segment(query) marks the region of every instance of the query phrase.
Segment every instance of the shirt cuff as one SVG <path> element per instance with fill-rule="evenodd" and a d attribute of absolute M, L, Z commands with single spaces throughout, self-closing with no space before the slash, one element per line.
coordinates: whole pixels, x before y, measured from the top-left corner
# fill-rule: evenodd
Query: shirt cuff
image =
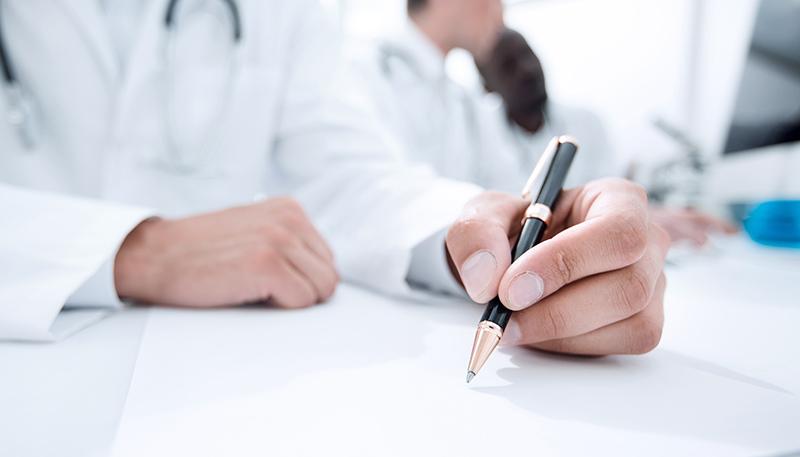
<path fill-rule="evenodd" d="M 447 230 L 441 230 L 417 245 L 412 249 L 410 266 L 406 278 L 409 285 L 430 290 L 436 292 L 468 298 L 468 296 L 462 286 L 453 275 L 447 260 L 445 241 Z"/>
<path fill-rule="evenodd" d="M 98 307 L 119 308 L 123 305 L 117 293 L 114 278 L 114 262 L 117 250 L 112 254 L 88 280 L 87 280 L 70 296 L 65 305 L 65 308 L 88 307 Z"/>

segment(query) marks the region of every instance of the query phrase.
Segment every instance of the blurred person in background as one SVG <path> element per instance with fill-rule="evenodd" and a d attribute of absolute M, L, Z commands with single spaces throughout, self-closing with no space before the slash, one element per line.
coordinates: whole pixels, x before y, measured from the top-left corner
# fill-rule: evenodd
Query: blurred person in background
<path fill-rule="evenodd" d="M 386 127 L 397 137 L 408 160 L 430 166 L 441 176 L 473 182 L 486 188 L 513 193 L 519 192 L 541 154 L 552 137 L 567 133 L 576 137 L 581 145 L 581 152 L 576 158 L 567 181 L 567 186 L 575 186 L 599 177 L 623 175 L 615 164 L 601 124 L 591 112 L 549 102 L 545 120 L 544 105 L 548 101 L 540 63 L 519 59 L 519 53 L 528 48 L 527 43 L 510 40 L 503 23 L 501 0 L 408 0 L 407 5 L 408 16 L 400 32 L 382 37 L 376 46 L 356 56 L 354 66 Z M 466 50 L 478 62 L 487 62 L 486 68 L 496 73 L 497 82 L 505 89 L 514 91 L 514 111 L 521 125 L 507 124 L 505 116 L 500 116 L 502 101 L 495 97 L 486 97 L 482 90 L 469 90 L 451 79 L 446 73 L 445 62 L 449 53 L 456 48 Z"/>
<path fill-rule="evenodd" d="M 504 146 L 491 110 L 486 110 L 480 93 L 469 91 L 448 77 L 445 67 L 446 56 L 455 49 L 463 49 L 480 58 L 488 58 L 503 26 L 502 0 L 407 0 L 407 19 L 400 30 L 381 37 L 376 45 L 361 49 L 354 58 L 354 66 L 384 125 L 401 144 L 405 158 L 410 162 L 427 165 L 441 176 L 476 183 L 487 188 L 517 193 L 531 172 L 531 167 L 520 167 L 511 150 Z"/>
<path fill-rule="evenodd" d="M 568 133 L 578 138 L 582 148 L 571 173 L 571 178 L 579 183 L 606 176 L 621 176 L 626 166 L 619 164 L 608 142 L 602 120 L 589 110 L 562 105 L 552 100 L 547 91 L 545 74 L 540 60 L 522 34 L 510 28 L 503 28 L 492 51 L 483 60 L 476 58 L 476 64 L 490 98 L 499 97 L 500 101 L 495 104 L 504 143 L 514 151 L 520 167 L 531 168 L 535 163 L 540 153 L 555 134 Z M 734 233 L 736 228 L 724 221 L 692 209 L 657 207 L 651 207 L 651 218 L 668 231 L 674 241 L 687 240 L 697 245 L 703 245 L 713 232 Z M 590 155 L 592 160 L 586 160 L 586 155 Z"/>
<path fill-rule="evenodd" d="M 407 18 L 400 32 L 383 37 L 365 52 L 358 53 L 354 59 L 354 67 L 385 128 L 396 138 L 407 161 L 425 165 L 442 177 L 475 183 L 485 188 L 512 193 L 519 191 L 551 137 L 567 133 L 577 138 L 582 147 L 567 179 L 567 186 L 576 186 L 598 178 L 624 175 L 625 164 L 619 163 L 609 143 L 601 120 L 591 111 L 558 103 L 549 98 L 541 62 L 521 34 L 504 26 L 501 0 L 407 0 Z M 710 231 L 732 231 L 726 223 L 695 211 L 658 209 L 651 216 L 664 225 L 675 240 L 690 240 L 697 245 L 704 244 Z M 456 48 L 465 50 L 473 56 L 490 96 L 469 91 L 448 76 L 445 65 L 448 54 Z"/>
<path fill-rule="evenodd" d="M 570 172 L 570 182 L 577 185 L 596 178 L 623 175 L 623 170 L 610 145 L 601 119 L 590 110 L 563 104 L 551 98 L 548 94 L 545 75 L 541 62 L 524 37 L 516 31 L 506 27 L 500 31 L 492 51 L 482 59 L 475 57 L 475 63 L 487 92 L 487 109 L 491 110 L 498 129 L 503 147 L 511 150 L 520 168 L 531 170 L 552 137 L 568 133 L 578 139 L 581 149 Z"/>

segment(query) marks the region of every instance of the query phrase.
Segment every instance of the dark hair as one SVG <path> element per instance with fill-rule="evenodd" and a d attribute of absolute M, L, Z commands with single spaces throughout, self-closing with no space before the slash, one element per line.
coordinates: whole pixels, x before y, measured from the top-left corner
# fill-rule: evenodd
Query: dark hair
<path fill-rule="evenodd" d="M 423 7 L 427 4 L 427 0 L 407 0 L 407 10 L 409 13 L 417 11 Z"/>

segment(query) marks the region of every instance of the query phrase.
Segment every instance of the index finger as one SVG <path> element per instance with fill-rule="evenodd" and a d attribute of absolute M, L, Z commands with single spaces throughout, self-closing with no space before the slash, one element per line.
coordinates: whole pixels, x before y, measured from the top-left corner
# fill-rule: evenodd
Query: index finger
<path fill-rule="evenodd" d="M 557 208 L 556 219 L 561 217 L 562 221 L 554 220 L 554 226 L 564 224 L 567 228 L 549 239 L 542 242 L 524 254 L 507 269 L 500 282 L 499 291 L 500 300 L 510 309 L 519 310 L 528 307 L 573 281 L 596 274 L 622 268 L 637 262 L 644 254 L 648 241 L 648 215 L 646 194 L 641 186 L 621 179 L 608 179 L 590 183 L 583 187 L 566 191 L 561 196 L 560 203 L 566 206 Z"/>

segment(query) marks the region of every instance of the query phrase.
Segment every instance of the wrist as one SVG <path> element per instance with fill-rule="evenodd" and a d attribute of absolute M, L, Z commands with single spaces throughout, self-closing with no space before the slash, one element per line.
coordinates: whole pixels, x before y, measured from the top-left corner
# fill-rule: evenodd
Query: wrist
<path fill-rule="evenodd" d="M 159 218 L 149 218 L 137 225 L 124 239 L 115 257 L 114 264 L 114 282 L 117 294 L 122 299 L 127 299 L 147 301 L 149 297 L 153 297 L 156 286 L 156 280 L 159 275 L 156 269 L 157 263 L 156 259 L 159 254 L 164 225 L 169 222 Z"/>

